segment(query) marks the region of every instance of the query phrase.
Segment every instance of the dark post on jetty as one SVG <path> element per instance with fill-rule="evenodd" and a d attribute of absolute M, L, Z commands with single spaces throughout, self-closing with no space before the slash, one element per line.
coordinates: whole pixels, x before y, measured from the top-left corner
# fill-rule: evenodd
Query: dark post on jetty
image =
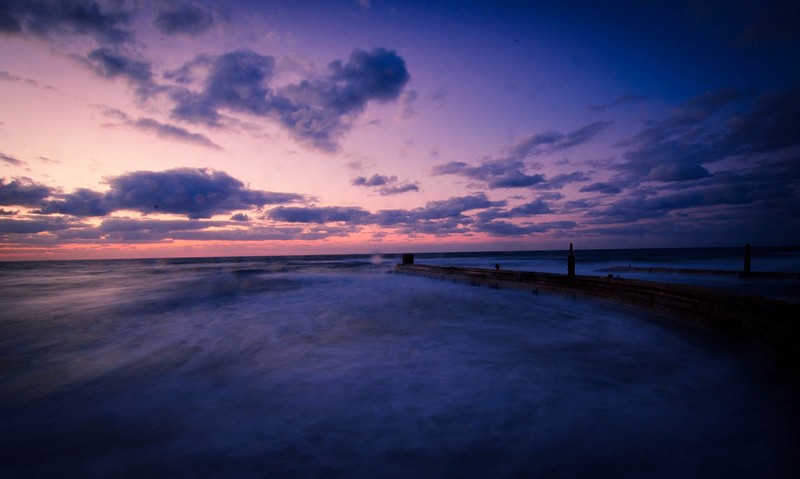
<path fill-rule="evenodd" d="M 745 247 L 744 264 L 744 269 L 742 275 L 743 277 L 747 277 L 751 276 L 751 246 L 748 242 Z"/>
<path fill-rule="evenodd" d="M 568 257 L 568 276 L 570 277 L 574 277 L 575 275 L 575 257 L 573 253 L 573 245 L 574 244 L 570 243 L 570 249 Z"/>
<path fill-rule="evenodd" d="M 403 254 L 402 257 L 402 264 L 405 265 L 413 265 L 414 263 L 414 255 L 412 254 Z"/>

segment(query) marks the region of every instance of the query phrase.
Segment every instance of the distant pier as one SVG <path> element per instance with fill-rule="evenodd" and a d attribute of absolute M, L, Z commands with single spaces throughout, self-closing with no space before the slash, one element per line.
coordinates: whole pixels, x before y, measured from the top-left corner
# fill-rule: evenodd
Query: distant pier
<path fill-rule="evenodd" d="M 790 370 L 795 379 L 800 379 L 800 304 L 688 285 L 618 278 L 613 276 L 574 275 L 574 257 L 571 251 L 567 274 L 548 273 L 415 264 L 412 257 L 404 258 L 403 264 L 396 265 L 395 272 L 462 282 L 478 286 L 529 290 L 534 293 L 549 292 L 577 297 L 590 297 L 608 300 L 645 308 L 670 317 L 675 317 L 747 342 L 768 353 L 770 358 Z"/>

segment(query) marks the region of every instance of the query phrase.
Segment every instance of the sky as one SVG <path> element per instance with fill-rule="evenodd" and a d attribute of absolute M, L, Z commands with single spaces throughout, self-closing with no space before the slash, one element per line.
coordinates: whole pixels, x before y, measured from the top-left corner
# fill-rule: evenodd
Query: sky
<path fill-rule="evenodd" d="M 0 260 L 423 252 L 568 249 L 678 247 L 800 244 L 800 4 L 795 1 L 495 1 L 254 1 L 0 0 Z"/>

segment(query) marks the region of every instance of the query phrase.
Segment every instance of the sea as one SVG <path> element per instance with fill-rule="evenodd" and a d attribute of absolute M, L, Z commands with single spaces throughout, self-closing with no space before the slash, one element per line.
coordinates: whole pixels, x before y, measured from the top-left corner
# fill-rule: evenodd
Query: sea
<path fill-rule="evenodd" d="M 277 477 L 418 478 L 439 477 L 790 478 L 800 471 L 800 414 L 797 391 L 754 352 L 710 332 L 642 310 L 593 299 L 483 287 L 394 273 L 400 255 L 372 255 L 203 258 L 20 262 L 0 262 L 0 477 Z M 575 251 L 578 274 L 603 275 L 606 268 L 621 266 L 741 270 L 744 248 Z M 418 263 L 566 273 L 566 251 L 415 254 Z M 799 279 L 745 279 L 730 275 L 639 272 L 613 274 L 644 280 L 682 282 L 800 302 Z M 753 248 L 752 270 L 800 273 L 800 248 Z"/>

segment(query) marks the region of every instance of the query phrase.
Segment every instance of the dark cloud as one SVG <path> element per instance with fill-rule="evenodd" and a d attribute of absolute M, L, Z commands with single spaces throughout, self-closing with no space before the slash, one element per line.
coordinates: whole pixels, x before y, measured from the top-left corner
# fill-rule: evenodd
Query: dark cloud
<path fill-rule="evenodd" d="M 585 173 L 581 171 L 576 171 L 566 174 L 560 174 L 555 176 L 540 183 L 535 186 L 536 189 L 562 189 L 567 184 L 572 183 L 588 181 L 592 179 Z"/>
<path fill-rule="evenodd" d="M 724 88 L 718 90 L 710 91 L 690 99 L 674 110 L 671 114 L 661 125 L 661 127 L 676 127 L 695 124 L 704 121 L 720 111 L 725 107 L 737 101 L 750 96 L 750 94 L 734 89 L 728 88 Z"/>
<path fill-rule="evenodd" d="M 645 219 L 668 218 L 670 223 L 692 211 L 703 212 L 708 215 L 714 212 L 718 214 L 733 208 L 744 208 L 759 215 L 768 215 L 776 211 L 800 211 L 800 200 L 795 186 L 800 179 L 800 164 L 795 156 L 786 159 L 765 161 L 739 173 L 723 172 L 685 184 L 671 184 L 658 188 L 638 188 L 605 207 L 596 206 L 587 212 L 586 222 L 603 224 L 630 223 Z M 739 223 L 750 221 L 738 214 Z"/>
<path fill-rule="evenodd" d="M 385 175 L 374 174 L 372 177 L 368 178 L 361 176 L 354 178 L 351 183 L 355 186 L 381 186 L 385 185 L 391 181 L 390 177 L 384 176 Z"/>
<path fill-rule="evenodd" d="M 383 196 L 396 195 L 414 191 L 419 191 L 418 185 L 413 183 L 399 183 L 397 184 L 387 185 L 378 189 L 378 192 Z"/>
<path fill-rule="evenodd" d="M 553 213 L 550 203 L 543 198 L 537 198 L 537 199 L 510 209 L 499 208 L 495 207 L 486 209 L 477 213 L 474 216 L 478 224 L 483 224 L 495 222 L 497 224 L 494 220 L 502 219 L 521 218 L 528 218 L 539 215 Z"/>
<path fill-rule="evenodd" d="M 199 6 L 187 4 L 181 4 L 177 5 L 164 5 L 152 23 L 162 33 L 170 35 L 183 34 L 193 36 L 199 35 L 207 31 L 213 25 L 213 17 L 210 12 Z"/>
<path fill-rule="evenodd" d="M 394 195 L 412 191 L 419 191 L 418 185 L 411 183 L 398 181 L 397 176 L 387 176 L 375 174 L 369 178 L 363 176 L 359 176 L 353 179 L 351 185 L 358 186 L 371 187 L 384 196 Z"/>
<path fill-rule="evenodd" d="M 704 165 L 737 156 L 777 152 L 782 149 L 800 146 L 800 87 L 788 91 L 772 92 L 758 96 L 730 89 L 708 92 L 688 100 L 663 120 L 655 122 L 631 138 L 615 145 L 627 149 L 623 154 L 624 162 L 613 166 L 622 173 L 618 180 L 619 185 L 635 186 L 643 181 L 674 182 L 698 181 L 712 175 Z"/>
<path fill-rule="evenodd" d="M 9 164 L 13 166 L 24 166 L 25 164 L 26 163 L 14 157 L 0 152 L 0 161 Z"/>
<path fill-rule="evenodd" d="M 6 196 L 19 198 L 5 203 L 41 207 L 39 214 L 61 214 L 77 216 L 105 216 L 115 211 L 128 210 L 144 213 L 166 213 L 186 215 L 191 219 L 208 218 L 217 214 L 228 214 L 237 210 L 259 208 L 268 205 L 289 203 L 302 200 L 303 196 L 298 194 L 269 192 L 247 189 L 242 182 L 222 172 L 205 169 L 181 168 L 159 172 L 137 171 L 106 179 L 111 189 L 104 193 L 81 188 L 71 193 L 54 195 L 50 190 L 31 183 L 13 182 L 0 188 L 0 198 Z M 46 196 L 53 196 L 47 201 L 43 201 Z"/>
<path fill-rule="evenodd" d="M 412 210 L 419 219 L 436 219 L 460 217 L 464 212 L 481 209 L 504 206 L 506 205 L 506 201 L 493 201 L 488 199 L 484 193 L 466 196 L 454 197 L 446 200 L 434 201 L 428 202 L 424 208 Z"/>
<path fill-rule="evenodd" d="M 159 122 L 153 119 L 147 118 L 141 118 L 131 123 L 138 129 L 149 132 L 153 132 L 161 138 L 180 141 L 197 145 L 217 150 L 222 150 L 224 149 L 202 134 L 193 133 L 181 127 L 169 124 Z"/>
<path fill-rule="evenodd" d="M 151 64 L 145 61 L 134 59 L 129 54 L 111 49 L 106 46 L 90 51 L 85 61 L 93 70 L 97 74 L 108 79 L 122 78 L 135 88 L 138 96 L 143 99 L 148 98 L 159 91 L 160 87 L 154 82 Z"/>
<path fill-rule="evenodd" d="M 34 181 L 28 178 L 22 177 L 8 181 L 4 178 L 0 178 L 0 205 L 7 206 L 23 206 L 36 207 L 41 205 L 53 192 L 49 187 L 35 183 Z"/>
<path fill-rule="evenodd" d="M 19 210 L 15 210 L 11 211 L 12 210 L 6 210 L 2 208 L 0 208 L 0 216 L 14 216 L 18 214 L 19 212 Z"/>
<path fill-rule="evenodd" d="M 759 46 L 800 39 L 800 31 L 797 27 L 800 23 L 800 5 L 792 0 L 770 0 L 762 2 L 757 2 L 753 4 L 761 7 L 756 14 L 749 17 L 749 22 L 734 41 L 737 46 Z"/>
<path fill-rule="evenodd" d="M 516 159 L 523 159 L 529 156 L 547 153 L 553 153 L 585 143 L 591 140 L 614 123 L 610 121 L 597 121 L 586 125 L 576 130 L 565 134 L 555 131 L 531 134 L 523 138 L 514 145 L 510 150 L 511 156 Z"/>
<path fill-rule="evenodd" d="M 332 222 L 343 222 L 353 224 L 359 224 L 368 219 L 371 215 L 369 212 L 360 208 L 350 207 L 277 207 L 272 209 L 267 213 L 267 217 L 273 220 L 294 223 L 315 223 L 322 224 Z"/>
<path fill-rule="evenodd" d="M 445 200 L 429 202 L 423 207 L 406 210 L 383 210 L 373 213 L 357 207 L 276 207 L 267 212 L 266 218 L 276 221 L 291 223 L 315 224 L 342 223 L 339 227 L 347 227 L 349 232 L 356 231 L 352 228 L 370 225 L 393 229 L 396 233 L 409 235 L 426 234 L 445 236 L 452 234 L 466 234 L 470 232 L 469 225 L 474 222 L 472 218 L 464 213 L 489 208 L 502 207 L 506 205 L 506 201 L 491 201 L 483 194 L 449 198 Z"/>
<path fill-rule="evenodd" d="M 526 217 L 543 214 L 552 213 L 552 210 L 549 204 L 545 201 L 541 199 L 538 199 L 533 201 L 511 209 L 510 213 L 512 217 Z"/>
<path fill-rule="evenodd" d="M 104 220 L 96 230 L 103 234 L 116 233 L 121 233 L 136 232 L 138 236 L 143 233 L 151 237 L 155 235 L 161 235 L 178 231 L 199 230 L 216 227 L 222 227 L 229 224 L 224 221 L 201 221 L 179 220 L 161 220 L 126 218 L 110 218 Z"/>
<path fill-rule="evenodd" d="M 580 188 L 579 192 L 596 192 L 609 195 L 614 194 L 620 193 L 622 191 L 621 188 L 612 184 L 603 182 L 597 182 Z"/>
<path fill-rule="evenodd" d="M 104 116 L 111 119 L 119 121 L 123 124 L 146 133 L 153 133 L 162 138 L 197 145 L 216 150 L 222 150 L 224 149 L 202 134 L 190 132 L 184 128 L 174 125 L 160 122 L 150 118 L 145 118 L 133 119 L 126 113 L 118 109 L 110 108 L 101 108 Z"/>
<path fill-rule="evenodd" d="M 544 233 L 553 230 L 570 230 L 577 226 L 576 222 L 567 221 L 517 224 L 506 221 L 494 221 L 483 223 L 476 225 L 475 231 L 486 233 L 492 236 L 500 237 L 521 236 L 525 236 L 538 233 Z"/>
<path fill-rule="evenodd" d="M 78 189 L 72 193 L 57 195 L 57 199 L 50 200 L 42 205 L 41 209 L 36 212 L 40 214 L 63 214 L 84 217 L 93 217 L 104 216 L 108 214 L 113 210 L 106 198 L 105 194 L 86 189 Z"/>
<path fill-rule="evenodd" d="M 0 235 L 9 234 L 35 234 L 45 232 L 54 232 L 69 229 L 83 224 L 58 217 L 45 218 L 31 217 L 24 219 L 0 219 Z"/>
<path fill-rule="evenodd" d="M 207 218 L 215 214 L 227 213 L 237 210 L 302 200 L 302 195 L 287 193 L 273 193 L 247 189 L 242 182 L 222 172 L 205 169 L 180 168 L 161 172 L 139 171 L 125 174 L 108 180 L 111 189 L 107 194 L 107 201 L 112 204 L 115 210 L 126 209 L 148 213 L 155 212 L 185 214 L 190 218 Z"/>
<path fill-rule="evenodd" d="M 547 181 L 543 174 L 529 174 L 525 172 L 527 166 L 523 160 L 530 156 L 545 153 L 552 153 L 588 142 L 610 126 L 613 122 L 597 121 L 586 125 L 567 134 L 551 131 L 529 135 L 507 150 L 508 155 L 504 157 L 484 159 L 478 166 L 471 166 L 464 162 L 456 161 L 434 166 L 432 170 L 432 175 L 458 175 L 477 181 L 476 186 L 492 189 L 505 188 L 516 188 L 557 189 L 563 188 L 568 183 L 587 181 L 591 178 L 581 171 L 557 175 Z"/>
<path fill-rule="evenodd" d="M 202 54 L 197 56 L 193 59 L 187 62 L 180 67 L 175 69 L 166 71 L 163 75 L 165 79 L 173 81 L 180 84 L 190 84 L 196 80 L 196 70 L 202 67 L 209 67 L 213 62 L 213 58 L 208 55 Z"/>
<path fill-rule="evenodd" d="M 727 122 L 728 131 L 725 137 L 721 142 L 721 146 L 726 153 L 736 154 L 769 152 L 793 146 L 800 146 L 800 87 L 787 91 L 772 92 L 759 96 L 752 109 L 730 117 Z"/>
<path fill-rule="evenodd" d="M 624 95 L 617 98 L 609 104 L 603 105 L 595 105 L 588 107 L 588 110 L 596 113 L 603 112 L 611 108 L 619 106 L 637 102 L 642 101 L 648 98 L 645 96 L 633 94 Z"/>
<path fill-rule="evenodd" d="M 353 116 L 361 113 L 369 101 L 385 102 L 397 99 L 409 79 L 404 60 L 393 51 L 378 48 L 370 51 L 354 50 L 348 62 L 335 61 L 329 64 L 327 77 L 306 79 L 297 83 L 274 88 L 269 85 L 275 72 L 275 58 L 246 50 L 238 51 L 199 61 L 210 65 L 210 70 L 203 89 L 200 93 L 181 88 L 173 90 L 172 97 L 175 102 L 172 115 L 185 121 L 200 122 L 210 125 L 219 125 L 221 109 L 270 118 L 277 121 L 295 138 L 324 150 L 336 150 L 338 137 L 350 128 Z M 187 65 L 169 74 L 177 80 L 192 78 L 193 68 Z"/>
<path fill-rule="evenodd" d="M 439 175 L 452 174 L 462 176 L 485 183 L 489 189 L 504 188 L 517 188 L 528 187 L 544 181 L 544 176 L 540 174 L 529 175 L 523 172 L 525 166 L 522 161 L 512 158 L 492 159 L 484 160 L 479 166 L 473 167 L 463 162 L 451 162 L 433 167 L 432 174 Z"/>
<path fill-rule="evenodd" d="M 132 36 L 126 28 L 130 22 L 131 13 L 112 7 L 119 2 L 106 2 L 100 3 L 89 0 L 63 0 L 59 1 L 41 0 L 5 0 L 0 3 L 0 33 L 28 35 L 43 37 L 55 35 L 90 35 L 102 43 L 117 44 L 131 40 Z"/>
<path fill-rule="evenodd" d="M 245 222 L 249 222 L 251 218 L 247 215 L 242 213 L 233 214 L 230 218 L 231 221 Z"/>

